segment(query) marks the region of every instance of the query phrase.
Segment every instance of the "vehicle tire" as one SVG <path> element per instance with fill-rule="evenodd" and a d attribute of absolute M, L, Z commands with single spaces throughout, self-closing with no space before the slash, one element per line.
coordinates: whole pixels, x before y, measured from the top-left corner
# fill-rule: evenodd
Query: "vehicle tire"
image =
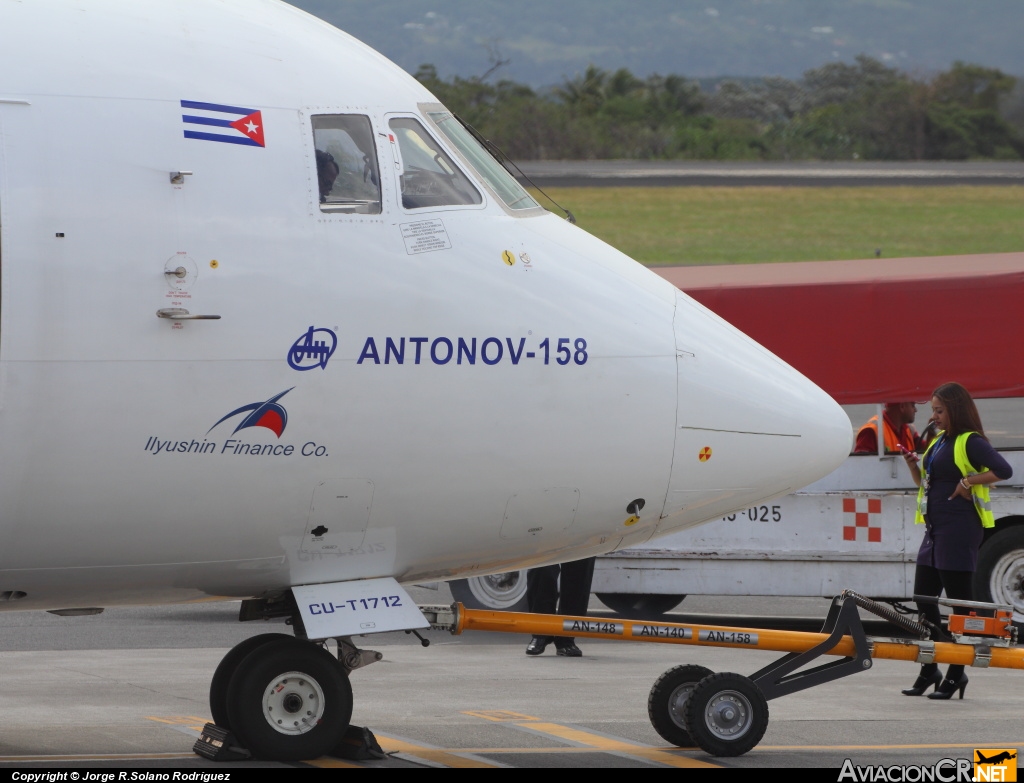
<path fill-rule="evenodd" d="M 1013 525 L 996 531 L 981 547 L 974 577 L 973 588 L 976 600 L 1011 605 L 1014 611 L 1013 620 L 1019 629 L 1024 630 L 1024 525 Z"/>
<path fill-rule="evenodd" d="M 209 702 L 212 719 L 214 724 L 222 728 L 230 730 L 230 726 L 227 706 L 230 681 L 242 660 L 254 650 L 263 645 L 280 640 L 294 638 L 284 634 L 272 633 L 254 636 L 242 641 L 228 652 L 217 667 L 212 678 L 210 687 Z"/>
<path fill-rule="evenodd" d="M 651 620 L 659 618 L 676 607 L 685 599 L 686 595 L 656 594 L 623 594 L 597 593 L 597 598 L 606 606 L 613 611 L 629 619 Z"/>
<path fill-rule="evenodd" d="M 316 758 L 328 753 L 336 746 L 349 725 L 353 706 L 351 685 L 339 662 L 323 648 L 309 642 L 289 638 L 257 647 L 239 664 L 228 688 L 228 714 L 232 730 L 241 742 L 256 758 L 278 761 L 293 761 Z"/>
<path fill-rule="evenodd" d="M 648 700 L 648 714 L 652 725 L 659 735 L 668 742 L 678 747 L 685 748 L 697 747 L 685 727 L 685 706 L 696 683 L 714 673 L 710 669 L 697 665 L 680 665 L 668 670 L 659 677 L 651 688 Z"/>
<path fill-rule="evenodd" d="M 767 701 L 755 683 L 747 677 L 733 673 L 720 673 L 707 676 L 696 684 L 690 694 L 685 707 L 685 729 L 697 745 L 711 755 L 729 757 L 742 755 L 757 745 L 767 728 L 769 715 Z"/>
<path fill-rule="evenodd" d="M 461 603 L 467 608 L 501 611 L 528 612 L 526 592 L 527 588 L 527 570 L 519 570 L 478 577 L 450 581 L 449 586 L 454 600 Z"/>

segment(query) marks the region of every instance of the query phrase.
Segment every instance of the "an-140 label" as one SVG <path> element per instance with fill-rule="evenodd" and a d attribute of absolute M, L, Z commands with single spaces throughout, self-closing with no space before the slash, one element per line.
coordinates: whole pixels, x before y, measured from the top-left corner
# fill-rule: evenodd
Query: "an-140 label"
<path fill-rule="evenodd" d="M 640 624 L 634 623 L 632 627 L 632 635 L 636 638 L 658 638 L 681 639 L 692 639 L 692 630 L 688 628 L 647 624 Z"/>

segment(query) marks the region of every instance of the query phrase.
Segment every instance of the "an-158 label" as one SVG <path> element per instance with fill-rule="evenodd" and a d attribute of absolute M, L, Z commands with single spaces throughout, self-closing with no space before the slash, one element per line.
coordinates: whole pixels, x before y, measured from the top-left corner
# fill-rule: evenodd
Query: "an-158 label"
<path fill-rule="evenodd" d="M 698 635 L 699 641 L 727 643 L 731 644 L 754 645 L 758 644 L 758 634 L 749 632 L 711 630 L 699 630 Z"/>

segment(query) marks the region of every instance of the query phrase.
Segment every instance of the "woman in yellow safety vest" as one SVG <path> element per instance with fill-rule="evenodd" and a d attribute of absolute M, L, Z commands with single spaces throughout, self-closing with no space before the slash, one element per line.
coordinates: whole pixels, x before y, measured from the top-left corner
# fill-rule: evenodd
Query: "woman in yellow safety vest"
<path fill-rule="evenodd" d="M 975 404 L 967 390 L 958 383 L 945 383 L 934 391 L 931 399 L 932 419 L 940 431 L 921 456 L 904 450 L 905 460 L 919 489 L 915 522 L 927 526 L 916 562 L 914 595 L 938 597 L 944 590 L 950 600 L 971 600 L 973 576 L 985 528 L 993 527 L 994 520 L 990 505 L 988 485 L 1012 477 L 1012 468 L 987 440 Z M 968 680 L 962 665 L 951 665 L 943 679 L 936 663 L 924 664 L 914 686 L 901 692 L 918 697 L 934 684 L 935 690 L 928 699 L 949 699 L 958 691 L 962 700 Z M 933 625 L 933 639 L 942 640 L 940 609 L 934 603 L 919 603 L 919 610 Z M 956 613 L 966 614 L 966 610 L 955 609 Z"/>

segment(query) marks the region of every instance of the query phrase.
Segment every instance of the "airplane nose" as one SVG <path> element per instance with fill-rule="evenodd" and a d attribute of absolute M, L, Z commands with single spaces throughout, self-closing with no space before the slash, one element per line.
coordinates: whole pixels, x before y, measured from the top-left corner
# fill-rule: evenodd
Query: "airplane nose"
<path fill-rule="evenodd" d="M 658 534 L 684 528 L 739 510 L 808 485 L 836 469 L 848 457 L 852 444 L 852 425 L 842 408 L 816 385 L 753 340 L 680 291 L 677 297 L 674 324 L 677 350 L 678 390 L 675 448 L 670 484 Z"/>

